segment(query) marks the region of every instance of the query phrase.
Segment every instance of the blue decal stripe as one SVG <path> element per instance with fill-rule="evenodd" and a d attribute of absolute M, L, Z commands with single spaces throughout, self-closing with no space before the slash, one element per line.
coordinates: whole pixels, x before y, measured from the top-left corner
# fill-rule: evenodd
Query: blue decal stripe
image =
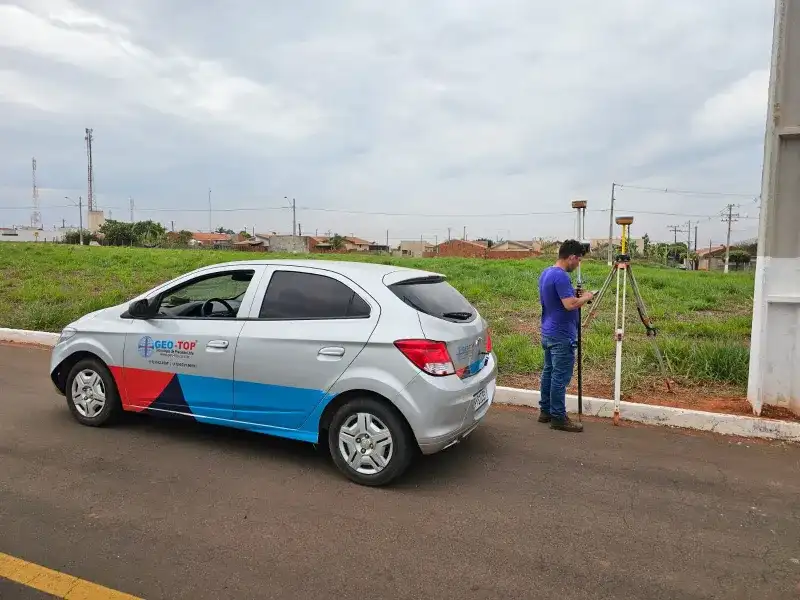
<path fill-rule="evenodd" d="M 179 374 L 177 377 L 181 387 L 185 401 L 194 415 L 229 419 L 233 418 L 233 380 L 195 375 Z"/>
<path fill-rule="evenodd" d="M 324 396 L 325 392 L 321 390 L 274 385 L 240 381 L 235 381 L 234 386 L 234 419 L 238 421 L 244 421 L 256 424 L 288 429 L 298 429 Z"/>

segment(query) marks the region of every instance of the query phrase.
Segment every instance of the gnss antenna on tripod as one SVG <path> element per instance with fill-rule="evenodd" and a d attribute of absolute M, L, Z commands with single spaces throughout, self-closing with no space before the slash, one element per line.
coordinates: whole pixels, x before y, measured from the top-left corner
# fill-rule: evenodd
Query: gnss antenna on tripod
<path fill-rule="evenodd" d="M 629 230 L 634 221 L 633 216 L 621 216 L 616 218 L 616 224 L 622 227 L 621 240 L 621 251 L 616 257 L 611 269 L 598 293 L 593 300 L 593 305 L 582 326 L 587 326 L 596 315 L 598 308 L 616 272 L 616 297 L 614 338 L 616 343 L 614 399 L 614 412 L 613 421 L 615 425 L 619 425 L 620 416 L 619 412 L 621 391 L 622 346 L 625 330 L 625 317 L 627 282 L 630 278 L 631 288 L 634 296 L 639 317 L 645 327 L 648 338 L 651 342 L 668 390 L 672 392 L 671 383 L 663 356 L 655 340 L 658 331 L 653 325 L 649 317 L 630 263 L 630 256 L 628 252 L 629 238 Z M 623 297 L 620 303 L 620 291 Z"/>

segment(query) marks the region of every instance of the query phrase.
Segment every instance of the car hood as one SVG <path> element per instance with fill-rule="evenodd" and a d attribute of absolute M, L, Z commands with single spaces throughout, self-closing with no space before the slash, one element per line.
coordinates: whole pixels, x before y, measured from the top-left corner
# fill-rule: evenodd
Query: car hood
<path fill-rule="evenodd" d="M 77 329 L 84 329 L 89 326 L 93 328 L 103 321 L 113 321 L 118 322 L 125 309 L 124 305 L 117 305 L 88 313 L 82 316 L 68 325 L 68 327 L 73 327 Z"/>

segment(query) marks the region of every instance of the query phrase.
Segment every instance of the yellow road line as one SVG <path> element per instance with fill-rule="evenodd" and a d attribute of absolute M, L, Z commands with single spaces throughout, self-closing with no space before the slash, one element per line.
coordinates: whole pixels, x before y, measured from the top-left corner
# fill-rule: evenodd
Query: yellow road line
<path fill-rule="evenodd" d="M 41 566 L 0 552 L 0 578 L 4 578 L 65 600 L 142 600 L 142 599 L 88 581 Z"/>

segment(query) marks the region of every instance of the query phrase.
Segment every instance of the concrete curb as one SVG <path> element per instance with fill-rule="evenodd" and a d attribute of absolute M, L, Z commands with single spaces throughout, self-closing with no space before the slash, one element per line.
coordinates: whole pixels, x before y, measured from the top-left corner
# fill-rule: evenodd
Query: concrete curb
<path fill-rule="evenodd" d="M 620 415 L 623 420 L 661 426 L 677 427 L 737 436 L 800 442 L 800 423 L 754 417 L 734 415 L 627 402 L 621 402 Z M 59 337 L 57 333 L 0 328 L 0 342 L 7 342 L 54 347 Z M 504 404 L 538 408 L 540 393 L 537 391 L 497 386 L 494 402 Z M 583 411 L 585 415 L 609 418 L 613 416 L 613 401 L 605 399 L 584 397 L 583 404 Z M 577 396 L 567 395 L 567 410 L 571 413 L 577 413 Z"/>
<path fill-rule="evenodd" d="M 0 342 L 6 342 L 50 346 L 54 346 L 57 342 L 59 338 L 59 334 L 37 331 L 4 328 L 0 328 Z"/>
<path fill-rule="evenodd" d="M 627 402 L 620 402 L 620 417 L 624 420 L 654 425 L 685 428 L 736 436 L 800 442 L 800 423 L 755 417 L 710 412 Z M 538 408 L 540 393 L 534 390 L 525 390 L 498 386 L 495 401 L 502 404 L 525 406 Z M 585 415 L 609 418 L 613 416 L 613 401 L 599 398 L 583 397 L 583 411 Z M 567 395 L 567 412 L 577 413 L 577 396 Z"/>

